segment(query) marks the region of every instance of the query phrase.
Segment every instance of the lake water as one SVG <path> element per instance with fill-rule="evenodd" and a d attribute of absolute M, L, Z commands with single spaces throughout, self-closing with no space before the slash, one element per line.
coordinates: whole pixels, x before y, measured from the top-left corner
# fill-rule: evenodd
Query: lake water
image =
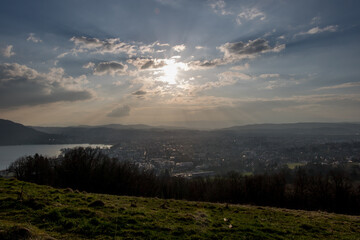
<path fill-rule="evenodd" d="M 57 145 L 20 145 L 4 146 L 0 146 L 0 170 L 6 169 L 10 164 L 19 158 L 24 156 L 33 155 L 37 153 L 46 156 L 51 157 L 58 156 L 61 152 L 60 150 L 64 148 L 85 147 L 89 147 L 110 148 L 112 145 L 94 144 L 61 144 Z"/>

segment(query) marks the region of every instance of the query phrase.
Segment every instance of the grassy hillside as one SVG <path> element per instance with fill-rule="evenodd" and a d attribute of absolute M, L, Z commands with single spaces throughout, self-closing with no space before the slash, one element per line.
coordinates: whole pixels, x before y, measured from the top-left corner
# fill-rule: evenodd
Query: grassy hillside
<path fill-rule="evenodd" d="M 69 189 L 59 189 L 23 182 L 13 179 L 0 179 L 0 239 L 143 239 L 320 239 L 360 239 L 360 217 L 317 212 L 311 212 L 251 206 L 218 204 L 172 200 L 105 195 L 80 192 Z"/>

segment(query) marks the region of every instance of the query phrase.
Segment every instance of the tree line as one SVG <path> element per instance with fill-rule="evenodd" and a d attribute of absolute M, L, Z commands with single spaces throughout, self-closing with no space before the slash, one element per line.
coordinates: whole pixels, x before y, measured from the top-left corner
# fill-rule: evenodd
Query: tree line
<path fill-rule="evenodd" d="M 156 175 L 153 171 L 140 169 L 135 165 L 129 162 L 121 162 L 105 155 L 98 149 L 80 147 L 71 150 L 56 158 L 50 158 L 38 155 L 23 157 L 11 164 L 8 170 L 14 173 L 17 179 L 62 188 L 71 188 L 89 192 L 122 195 L 150 197 L 157 197 L 167 199 L 184 199 L 194 201 L 202 201 L 258 205 L 310 210 L 318 210 L 356 215 L 360 214 L 360 184 L 352 181 L 347 172 L 341 169 L 327 169 L 321 172 L 318 167 L 312 168 L 298 168 L 294 170 L 284 169 L 278 172 L 244 176 L 236 172 L 230 172 L 225 175 L 210 177 L 201 177 L 189 179 L 171 176 L 167 173 Z"/>

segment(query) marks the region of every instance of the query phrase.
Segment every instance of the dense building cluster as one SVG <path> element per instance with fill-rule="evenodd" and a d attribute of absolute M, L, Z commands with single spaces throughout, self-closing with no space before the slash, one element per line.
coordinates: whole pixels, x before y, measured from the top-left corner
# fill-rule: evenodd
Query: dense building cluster
<path fill-rule="evenodd" d="M 139 168 L 147 170 L 153 170 L 158 174 L 166 172 L 174 176 L 192 177 L 195 176 L 206 176 L 225 173 L 229 171 L 236 171 L 243 174 L 262 173 L 276 171 L 283 168 L 292 168 L 305 165 L 309 163 L 333 166 L 346 165 L 355 169 L 360 168 L 360 142 L 341 137 L 326 138 L 284 137 L 250 137 L 227 136 L 220 138 L 213 138 L 199 139 L 190 137 L 185 139 L 180 138 L 174 139 L 165 138 L 156 140 L 138 140 L 124 141 L 115 145 L 108 149 L 102 149 L 103 153 L 112 158 L 115 158 L 121 161 L 129 161 L 135 163 Z"/>

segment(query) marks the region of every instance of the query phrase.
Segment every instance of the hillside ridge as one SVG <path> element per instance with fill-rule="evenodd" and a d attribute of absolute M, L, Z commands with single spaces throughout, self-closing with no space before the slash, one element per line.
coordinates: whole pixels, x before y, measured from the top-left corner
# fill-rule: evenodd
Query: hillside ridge
<path fill-rule="evenodd" d="M 30 127 L 25 126 L 21 124 L 13 122 L 9 120 L 0 119 L 0 133 L 1 131 L 0 140 L 0 145 L 6 145 L 29 144 L 48 144 L 55 143 L 60 140 L 60 136 L 54 134 L 50 134 L 38 131 Z"/>

